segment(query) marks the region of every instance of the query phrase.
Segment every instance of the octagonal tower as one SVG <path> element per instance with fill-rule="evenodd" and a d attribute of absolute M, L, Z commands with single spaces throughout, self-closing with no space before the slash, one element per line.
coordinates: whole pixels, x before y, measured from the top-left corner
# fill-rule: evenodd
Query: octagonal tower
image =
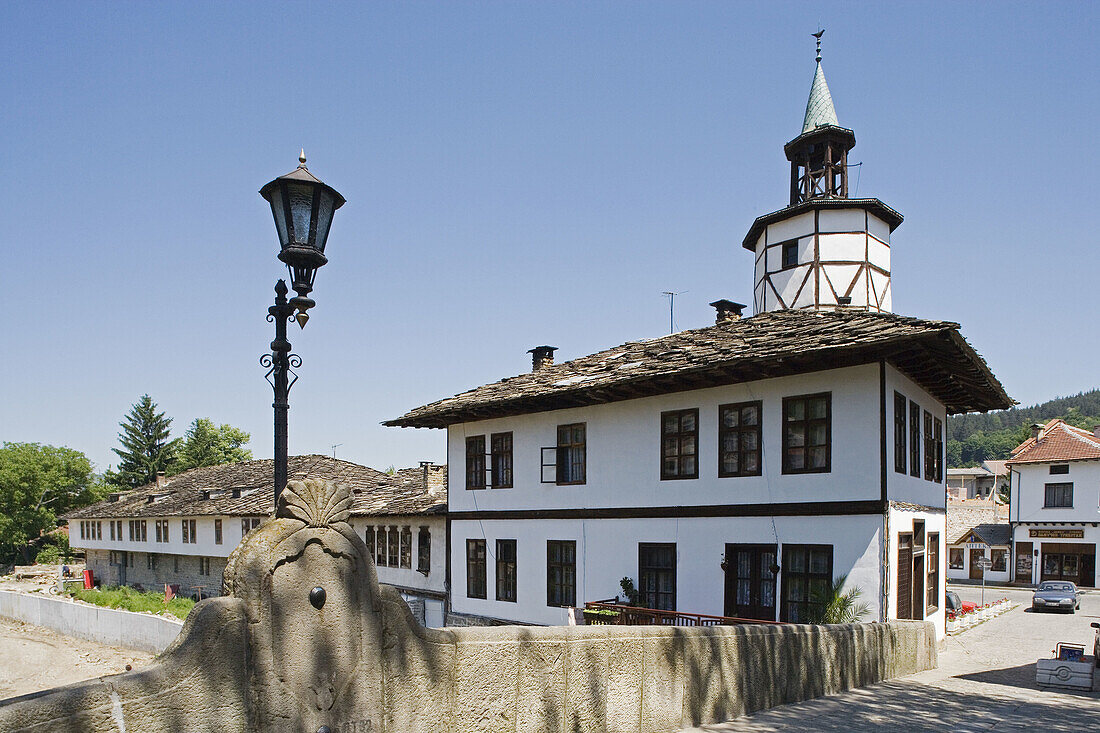
<path fill-rule="evenodd" d="M 817 64 L 801 133 L 783 147 L 791 166 L 789 207 L 757 218 L 744 239 L 743 247 L 755 253 L 754 312 L 794 309 L 832 310 L 843 307 L 880 312 L 891 312 L 890 236 L 904 218 L 877 198 L 849 198 L 849 152 L 855 145 L 854 131 L 840 126 L 821 64 L 820 34 L 813 34 L 818 37 Z"/>

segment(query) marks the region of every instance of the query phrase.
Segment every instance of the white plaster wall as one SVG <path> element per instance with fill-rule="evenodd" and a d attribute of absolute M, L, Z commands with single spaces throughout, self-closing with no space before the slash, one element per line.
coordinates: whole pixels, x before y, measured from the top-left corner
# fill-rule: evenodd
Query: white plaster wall
<path fill-rule="evenodd" d="M 583 407 L 453 425 L 448 429 L 449 482 L 450 512 L 518 509 L 692 505 L 820 501 L 874 500 L 881 498 L 879 423 L 879 366 L 873 364 Z M 831 391 L 832 423 L 831 473 L 783 475 L 781 469 L 783 397 Z M 762 400 L 763 473 L 758 477 L 718 478 L 718 405 L 751 400 Z M 699 408 L 699 479 L 660 480 L 660 414 L 664 410 Z M 514 489 L 465 489 L 465 437 L 506 431 L 513 432 Z M 587 482 L 576 487 L 540 483 L 541 447 L 555 446 L 557 425 L 579 422 L 587 423 Z M 938 505 L 944 503 L 941 485 Z"/>
<path fill-rule="evenodd" d="M 367 527 L 396 526 L 400 529 L 408 526 L 412 535 L 411 568 L 376 567 L 379 582 L 404 588 L 424 590 L 440 593 L 446 592 L 445 574 L 446 570 L 446 519 L 442 516 L 430 516 L 411 515 L 407 516 L 371 517 L 358 516 L 352 517 L 350 524 L 359 537 L 364 539 Z M 419 531 L 421 526 L 427 526 L 431 534 L 431 541 L 429 575 L 425 576 L 416 569 L 419 546 Z"/>
<path fill-rule="evenodd" d="M 890 271 L 890 251 L 889 246 L 879 241 L 873 237 L 867 237 L 867 260 L 872 264 L 882 268 L 888 272 Z"/>
<path fill-rule="evenodd" d="M 846 233 L 822 234 L 818 236 L 819 256 L 822 261 L 835 260 L 864 261 L 866 257 L 867 238 L 865 233 Z"/>
<path fill-rule="evenodd" d="M 865 212 L 867 219 L 867 231 L 874 237 L 888 246 L 891 242 L 891 232 L 889 226 L 886 222 L 869 212 Z"/>
<path fill-rule="evenodd" d="M 810 211 L 766 226 L 768 244 L 774 244 L 797 237 L 812 235 L 814 231 L 814 212 Z"/>
<path fill-rule="evenodd" d="M 811 303 L 813 299 L 813 284 L 812 280 L 803 287 L 803 284 L 810 269 L 810 265 L 800 265 L 785 270 L 781 269 L 772 273 L 771 278 L 772 285 L 786 304 L 791 307 L 801 288 L 803 294 L 809 293 Z"/>
<path fill-rule="evenodd" d="M 818 226 L 820 232 L 862 232 L 866 230 L 866 212 L 861 209 L 847 209 L 829 210 L 819 211 Z"/>
<path fill-rule="evenodd" d="M 626 576 L 638 582 L 638 542 L 674 542 L 677 546 L 677 610 L 722 616 L 724 609 L 724 575 L 720 566 L 726 543 L 762 543 L 783 544 L 833 544 L 833 576 L 849 573 L 848 583 L 863 590 L 863 600 L 872 608 L 867 620 L 881 619 L 881 552 L 882 516 L 775 517 L 773 525 L 770 517 L 732 518 L 552 520 L 453 520 L 452 525 L 452 608 L 457 612 L 539 624 L 558 625 L 567 623 L 567 609 L 546 606 L 546 540 L 574 540 L 577 544 L 577 604 L 610 598 L 620 593 L 620 579 Z M 517 539 L 517 603 L 495 601 L 495 540 Z M 466 539 L 486 539 L 487 555 L 487 600 L 466 597 Z M 783 587 L 780 576 L 776 597 Z"/>
<path fill-rule="evenodd" d="M 932 533 L 939 533 L 939 601 L 935 611 L 924 616 L 924 620 L 932 621 L 935 625 L 937 638 L 942 639 L 946 634 L 945 598 L 947 573 L 947 545 L 946 512 L 928 512 L 904 510 L 891 507 L 889 514 L 888 528 L 889 534 L 887 545 L 888 549 L 889 567 L 887 610 L 887 619 L 897 619 L 897 601 L 898 593 L 897 580 L 898 534 L 913 531 L 914 520 L 924 520 L 926 537 Z"/>
<path fill-rule="evenodd" d="M 1050 475 L 1050 463 L 1013 465 L 1011 475 L 1012 520 L 1016 521 L 1033 522 L 1100 522 L 1100 461 L 1093 460 L 1069 461 L 1069 474 Z M 1073 508 L 1044 508 L 1045 498 L 1045 484 L 1073 482 Z"/>
<path fill-rule="evenodd" d="M 140 521 L 146 521 L 147 539 L 143 542 L 129 540 L 129 519 L 122 519 L 123 538 L 111 541 L 108 522 L 118 520 L 90 520 L 103 522 L 103 540 L 80 539 L 80 522 L 89 520 L 71 520 L 70 525 L 70 543 L 73 548 L 216 557 L 227 557 L 242 539 L 241 516 L 203 517 L 176 517 L 143 517 Z M 196 543 L 182 543 L 182 523 L 184 519 L 196 519 Z M 167 519 L 169 528 L 169 542 L 156 542 L 156 521 Z M 214 519 L 222 519 L 222 544 L 215 544 Z"/>
<path fill-rule="evenodd" d="M 944 462 L 944 481 L 929 481 L 923 478 L 924 459 L 923 440 L 921 447 L 921 478 L 910 477 L 908 457 L 909 445 L 907 434 L 907 470 L 905 474 L 894 471 L 894 392 L 898 391 L 907 398 L 907 410 L 909 401 L 916 401 L 922 408 L 922 437 L 923 433 L 923 411 L 927 410 L 943 422 L 944 444 L 946 448 L 947 423 L 946 425 L 946 408 L 889 362 L 886 369 L 887 449 L 886 453 L 888 498 L 895 501 L 903 501 L 925 506 L 946 507 L 946 462 Z"/>

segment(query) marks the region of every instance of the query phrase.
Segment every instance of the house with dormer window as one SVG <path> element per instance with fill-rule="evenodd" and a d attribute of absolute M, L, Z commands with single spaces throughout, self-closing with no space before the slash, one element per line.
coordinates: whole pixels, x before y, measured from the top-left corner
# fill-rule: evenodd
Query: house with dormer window
<path fill-rule="evenodd" d="M 872 609 L 868 620 L 931 619 L 943 634 L 946 555 L 944 424 L 949 414 L 1007 408 L 1014 403 L 954 323 L 893 314 L 889 252 L 902 215 L 876 198 L 849 198 L 848 159 L 855 132 L 839 125 L 819 58 L 801 133 L 783 148 L 791 169 L 789 206 L 756 219 L 741 243 L 753 259 L 753 316 L 732 300 L 715 300 L 715 324 L 650 339 L 640 339 L 555 364 L 553 346 L 533 348 L 532 370 L 415 408 L 385 425 L 446 429 L 449 471 L 450 601 L 453 616 L 539 624 L 566 624 L 572 607 L 620 595 L 620 579 L 630 578 L 640 603 L 650 608 L 775 621 L 807 621 L 832 579 L 844 575 Z"/>

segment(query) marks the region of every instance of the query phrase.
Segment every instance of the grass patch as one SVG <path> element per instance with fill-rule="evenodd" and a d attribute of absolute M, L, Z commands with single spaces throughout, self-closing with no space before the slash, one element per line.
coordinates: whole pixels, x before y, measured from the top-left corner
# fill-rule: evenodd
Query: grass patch
<path fill-rule="evenodd" d="M 192 599 L 175 597 L 165 605 L 163 593 L 138 591 L 128 587 L 111 587 L 100 589 L 71 591 L 70 595 L 80 600 L 100 606 L 137 612 L 147 612 L 162 615 L 166 613 L 184 620 L 196 603 Z"/>

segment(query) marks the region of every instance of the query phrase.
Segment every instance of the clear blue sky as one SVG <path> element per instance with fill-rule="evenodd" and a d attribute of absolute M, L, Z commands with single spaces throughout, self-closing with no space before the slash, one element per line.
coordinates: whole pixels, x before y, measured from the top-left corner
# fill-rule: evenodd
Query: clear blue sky
<path fill-rule="evenodd" d="M 673 1 L 552 3 L 4 3 L 0 8 L 4 70 L 0 75 L 4 222 L 0 440 L 52 443 L 84 450 L 102 470 L 112 461 L 119 419 L 147 391 L 174 420 L 177 434 L 200 415 L 248 429 L 256 457 L 271 456 L 271 394 L 258 361 L 272 337 L 265 311 L 281 269 L 273 223 L 257 188 L 293 168 L 303 146 L 312 171 L 347 196 L 329 239 L 330 264 L 318 273 L 312 321 L 291 339 L 305 362 L 291 396 L 290 451 L 327 453 L 379 467 L 445 459 L 443 432 L 384 429 L 378 423 L 418 405 L 530 368 L 527 348 L 553 343 L 561 360 L 668 331 L 665 290 L 677 291 L 677 328 L 708 325 L 717 297 L 750 302 L 753 257 L 739 245 L 753 218 L 786 205 L 789 171 L 781 147 L 798 133 L 814 68 L 812 31 L 824 24 L 824 65 L 841 123 L 856 130 L 860 196 L 877 196 L 907 216 L 893 238 L 894 308 L 901 314 L 955 320 L 1017 400 L 1027 404 L 1100 386 L 1097 328 L 1096 126 L 1100 116 L 1095 3 L 751 3 Z"/>

